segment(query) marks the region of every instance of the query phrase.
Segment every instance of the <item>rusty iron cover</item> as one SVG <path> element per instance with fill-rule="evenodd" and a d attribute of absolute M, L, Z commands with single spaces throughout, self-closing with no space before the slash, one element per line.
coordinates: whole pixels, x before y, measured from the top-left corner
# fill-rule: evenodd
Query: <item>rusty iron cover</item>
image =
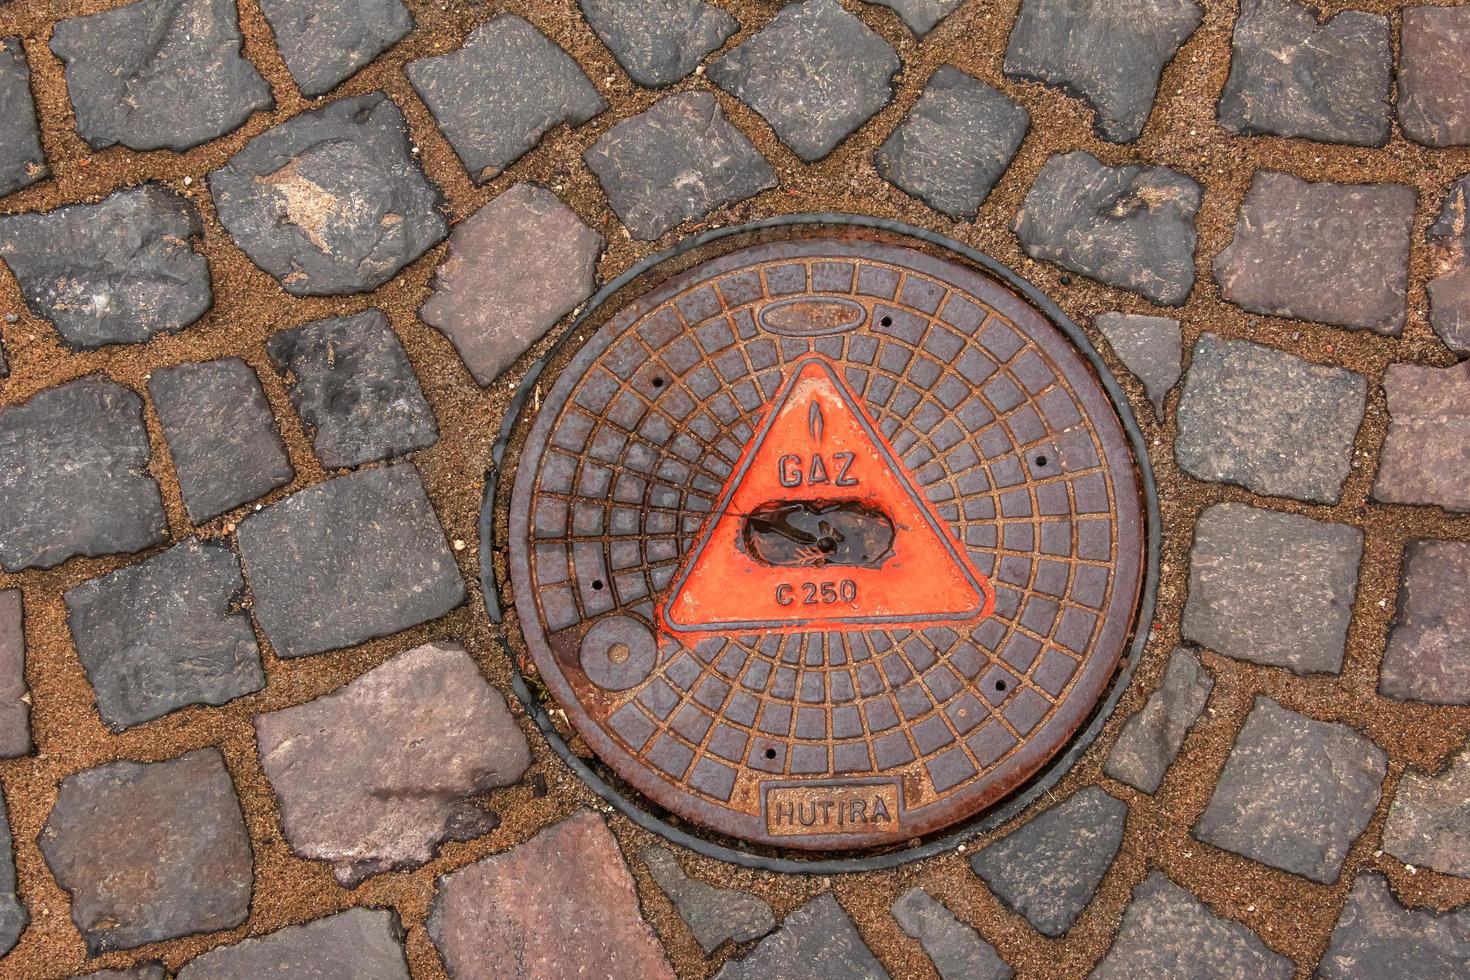
<path fill-rule="evenodd" d="M 694 267 L 651 289 L 593 333 L 548 386 L 523 445 L 510 500 L 509 577 L 521 630 L 542 682 L 591 749 L 627 783 L 680 818 L 723 834 L 785 849 L 829 851 L 897 845 L 962 822 L 1009 795 L 1065 746 L 1107 689 L 1130 637 L 1144 577 L 1141 488 L 1124 429 L 1095 373 L 1063 335 L 1011 289 L 973 268 L 901 244 L 834 232 L 744 248 Z"/>

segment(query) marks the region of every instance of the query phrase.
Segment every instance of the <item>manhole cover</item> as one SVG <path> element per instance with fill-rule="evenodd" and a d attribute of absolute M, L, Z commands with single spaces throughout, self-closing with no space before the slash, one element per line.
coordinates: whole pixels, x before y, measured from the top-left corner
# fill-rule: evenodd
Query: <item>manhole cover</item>
<path fill-rule="evenodd" d="M 614 313 L 541 386 L 510 494 L 509 573 L 519 624 L 541 680 L 591 749 L 634 789 L 683 819 L 729 836 L 785 849 L 840 851 L 909 842 L 971 817 L 1014 791 L 1062 749 L 1107 691 L 1131 634 L 1144 576 L 1141 486 L 1123 427 L 1098 377 L 1064 335 L 1015 292 L 976 269 L 890 237 L 841 230 L 748 246 L 686 269 Z"/>

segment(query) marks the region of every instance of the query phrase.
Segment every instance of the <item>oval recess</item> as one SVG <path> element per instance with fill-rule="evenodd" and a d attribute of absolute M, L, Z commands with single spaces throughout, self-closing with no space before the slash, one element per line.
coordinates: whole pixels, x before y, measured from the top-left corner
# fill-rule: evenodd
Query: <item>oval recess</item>
<path fill-rule="evenodd" d="M 784 336 L 799 337 L 821 336 L 846 332 L 861 326 L 867 318 L 867 311 L 859 302 L 841 297 L 825 297 L 797 296 L 770 303 L 761 309 L 758 316 L 761 326 L 769 332 Z"/>

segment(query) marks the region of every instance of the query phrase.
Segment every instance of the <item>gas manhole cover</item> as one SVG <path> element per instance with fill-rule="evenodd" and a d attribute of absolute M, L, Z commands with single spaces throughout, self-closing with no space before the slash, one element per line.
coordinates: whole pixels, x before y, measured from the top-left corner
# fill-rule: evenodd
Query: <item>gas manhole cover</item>
<path fill-rule="evenodd" d="M 572 339 L 537 385 L 510 495 L 508 573 L 521 633 L 541 681 L 590 748 L 628 785 L 682 819 L 734 838 L 782 849 L 835 851 L 898 845 L 964 821 L 1011 794 L 1065 747 L 1108 690 L 1132 634 L 1145 574 L 1142 488 L 1124 427 L 1095 371 L 1062 332 L 1014 290 L 969 264 L 891 235 L 831 228 L 739 248 L 675 273 Z"/>

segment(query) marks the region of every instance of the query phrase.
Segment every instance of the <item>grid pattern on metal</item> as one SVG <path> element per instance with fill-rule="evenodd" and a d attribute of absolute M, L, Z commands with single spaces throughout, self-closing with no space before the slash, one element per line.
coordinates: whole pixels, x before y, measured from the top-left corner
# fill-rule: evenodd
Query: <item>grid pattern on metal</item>
<path fill-rule="evenodd" d="M 527 438 L 512 499 L 512 577 L 520 622 L 541 675 L 595 751 L 642 792 L 684 817 L 737 837 L 798 847 L 867 846 L 913 838 L 963 819 L 1010 792 L 1063 745 L 1105 688 L 1128 637 L 1142 577 L 1140 491 L 1122 430 L 1096 378 L 1061 335 L 1010 291 L 973 271 L 909 248 L 830 236 L 755 247 L 707 263 L 660 287 L 601 327 L 556 379 Z M 792 365 L 813 352 L 832 361 L 974 565 L 997 589 L 994 615 L 970 625 L 913 630 L 899 627 L 709 638 L 688 646 L 658 631 L 654 611 Z M 766 794 L 772 787 L 865 785 L 894 784 L 900 811 L 889 824 L 837 828 L 823 821 L 806 833 L 773 835 Z M 844 332 L 805 337 L 772 333 L 760 311 L 796 296 L 835 298 L 862 306 L 862 321 Z"/>

